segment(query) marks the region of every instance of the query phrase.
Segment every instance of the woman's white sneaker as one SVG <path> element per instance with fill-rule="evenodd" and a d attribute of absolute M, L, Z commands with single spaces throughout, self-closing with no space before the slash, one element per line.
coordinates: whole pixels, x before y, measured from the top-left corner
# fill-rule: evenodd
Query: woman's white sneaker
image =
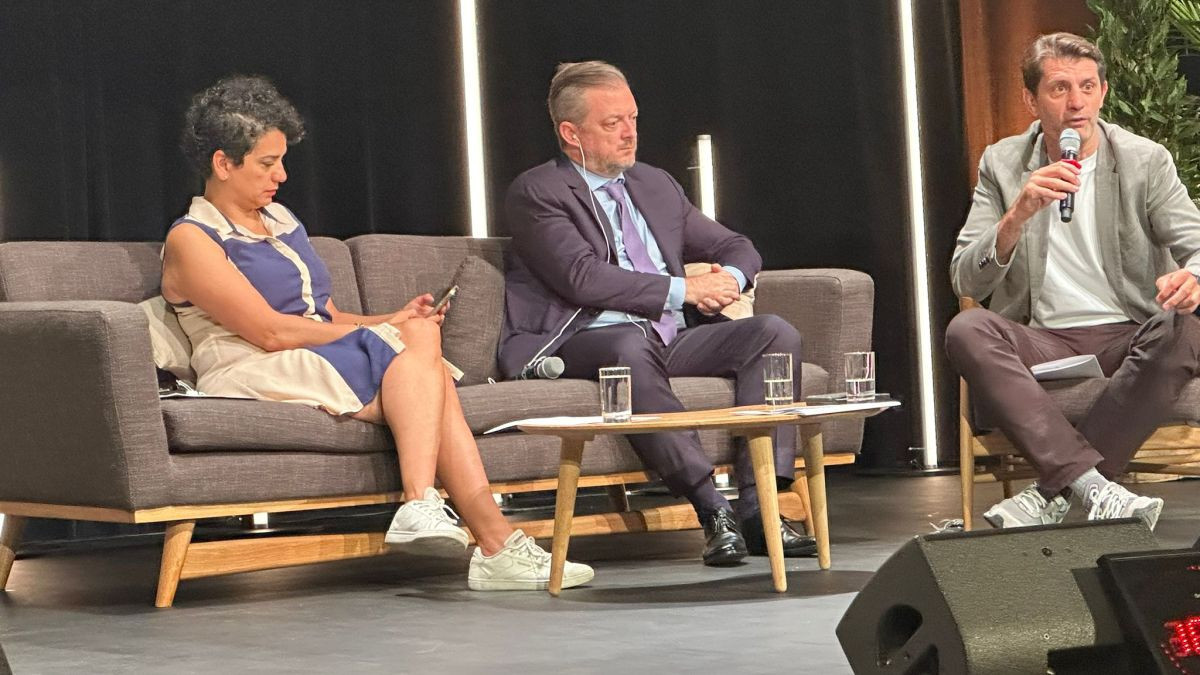
<path fill-rule="evenodd" d="M 509 536 L 503 548 L 492 556 L 485 556 L 477 547 L 472 556 L 469 569 L 468 584 L 470 589 L 480 591 L 525 590 L 543 590 L 548 588 L 550 575 L 551 555 L 518 529 Z M 568 588 L 587 583 L 595 576 L 591 566 L 567 561 L 564 566 L 562 588 Z"/>
<path fill-rule="evenodd" d="M 385 536 L 385 544 L 392 547 L 398 546 L 415 545 L 405 550 L 415 550 L 419 548 L 421 552 L 448 551 L 464 551 L 468 543 L 468 535 L 457 523 L 459 518 L 450 507 L 446 505 L 436 489 L 428 486 L 422 499 L 407 501 L 399 508 Z"/>

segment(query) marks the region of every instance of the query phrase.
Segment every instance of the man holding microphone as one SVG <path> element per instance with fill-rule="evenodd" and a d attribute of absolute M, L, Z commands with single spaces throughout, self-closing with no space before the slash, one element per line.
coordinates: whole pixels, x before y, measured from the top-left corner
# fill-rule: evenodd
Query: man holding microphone
<path fill-rule="evenodd" d="M 959 313 L 947 328 L 946 345 L 952 363 L 970 386 L 976 408 L 987 422 L 1005 434 L 1039 474 L 1036 484 L 990 508 L 983 516 L 995 527 L 1061 523 L 1073 499 L 1088 509 L 1088 519 L 1139 517 L 1153 528 L 1164 505 L 1161 499 L 1136 495 L 1110 480 L 1123 471 L 1136 450 L 1165 419 L 1179 393 L 1200 367 L 1200 321 L 1193 314 L 1200 302 L 1200 214 L 1179 179 L 1171 155 L 1163 146 L 1098 119 L 1108 89 L 1103 55 L 1095 45 L 1074 34 L 1059 33 L 1037 37 L 1022 58 L 1023 100 L 1036 121 L 1023 133 L 989 146 L 982 155 L 971 209 L 959 236 L 949 271 L 956 294 L 986 302 L 988 308 Z M 1073 426 L 1029 372 L 1032 365 L 1080 354 L 1095 354 L 1109 383 L 1079 424 Z M 1077 146 L 1077 158 L 1063 151 Z"/>

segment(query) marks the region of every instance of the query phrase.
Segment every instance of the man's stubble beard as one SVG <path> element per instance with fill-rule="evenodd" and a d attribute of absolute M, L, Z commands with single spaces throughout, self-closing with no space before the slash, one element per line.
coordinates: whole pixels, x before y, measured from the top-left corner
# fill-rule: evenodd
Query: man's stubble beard
<path fill-rule="evenodd" d="M 619 175 L 630 168 L 636 163 L 636 159 L 632 159 L 628 162 L 608 161 L 601 167 L 605 175 L 614 177 Z"/>

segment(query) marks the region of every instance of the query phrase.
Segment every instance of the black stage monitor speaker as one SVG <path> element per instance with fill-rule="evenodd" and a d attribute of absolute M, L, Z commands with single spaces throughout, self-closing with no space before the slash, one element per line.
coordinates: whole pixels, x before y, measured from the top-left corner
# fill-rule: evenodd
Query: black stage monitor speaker
<path fill-rule="evenodd" d="M 918 536 L 904 545 L 886 561 L 850 605 L 835 631 L 854 673 L 950 674 L 1047 673 L 1049 651 L 1124 644 L 1123 636 L 1100 582 L 1095 561 L 1105 553 L 1159 549 L 1153 534 L 1140 521 L 1131 519 L 1065 525 Z M 1109 672 L 1117 665 L 1111 661 L 1090 672 Z"/>

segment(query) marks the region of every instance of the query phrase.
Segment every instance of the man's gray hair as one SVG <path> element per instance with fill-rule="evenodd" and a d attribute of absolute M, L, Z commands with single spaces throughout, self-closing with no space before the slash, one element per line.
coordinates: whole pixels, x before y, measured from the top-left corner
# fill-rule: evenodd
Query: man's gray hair
<path fill-rule="evenodd" d="M 558 125 L 564 120 L 579 124 L 586 115 L 586 108 L 583 98 L 584 93 L 590 89 L 604 86 L 627 85 L 627 81 L 623 73 L 616 67 L 602 61 L 587 61 L 583 62 L 560 63 L 551 82 L 547 103 L 550 116 L 557 132 Z"/>
<path fill-rule="evenodd" d="M 1024 85 L 1031 93 L 1036 93 L 1043 75 L 1043 62 L 1047 59 L 1092 59 L 1097 65 L 1100 82 L 1106 81 L 1106 65 L 1103 54 L 1095 44 L 1080 36 L 1065 32 L 1040 35 L 1026 50 L 1021 61 L 1021 68 Z"/>

